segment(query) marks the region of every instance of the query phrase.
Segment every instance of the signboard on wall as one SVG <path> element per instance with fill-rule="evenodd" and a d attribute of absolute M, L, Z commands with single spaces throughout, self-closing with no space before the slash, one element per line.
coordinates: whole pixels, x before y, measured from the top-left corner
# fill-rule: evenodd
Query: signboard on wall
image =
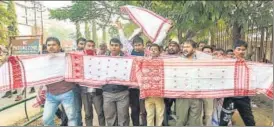
<path fill-rule="evenodd" d="M 15 55 L 22 55 L 35 54 L 39 54 L 40 52 L 39 43 L 40 45 L 40 37 L 36 38 L 19 38 L 11 39 L 12 49 L 12 54 Z"/>

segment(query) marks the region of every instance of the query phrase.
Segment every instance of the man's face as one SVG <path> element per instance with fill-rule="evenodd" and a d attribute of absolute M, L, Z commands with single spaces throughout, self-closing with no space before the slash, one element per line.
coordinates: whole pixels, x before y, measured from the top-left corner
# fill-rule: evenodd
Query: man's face
<path fill-rule="evenodd" d="M 136 52 L 140 52 L 144 51 L 144 45 L 141 43 L 134 43 L 133 45 L 134 49 Z"/>
<path fill-rule="evenodd" d="M 161 53 L 157 46 L 153 46 L 151 47 L 150 48 L 150 53 L 152 57 L 156 57 L 160 56 L 160 52 Z"/>
<path fill-rule="evenodd" d="M 120 53 L 121 49 L 121 45 L 119 43 L 115 43 L 111 42 L 110 45 L 111 54 L 114 55 L 118 55 Z"/>
<path fill-rule="evenodd" d="M 79 50 L 83 50 L 85 46 L 85 42 L 83 41 L 79 41 L 78 45 L 77 46 L 78 51 Z"/>
<path fill-rule="evenodd" d="M 241 47 L 236 47 L 234 50 L 234 54 L 236 58 L 244 58 L 246 50 L 247 49 L 243 46 L 239 46 Z"/>
<path fill-rule="evenodd" d="M 234 53 L 232 52 L 227 52 L 226 56 L 229 58 L 233 58 L 234 57 Z"/>
<path fill-rule="evenodd" d="M 47 44 L 47 49 L 48 53 L 56 53 L 60 52 L 61 48 L 59 44 L 58 46 L 58 43 L 55 41 L 48 41 Z"/>
<path fill-rule="evenodd" d="M 207 54 L 212 55 L 212 52 L 210 48 L 204 48 L 203 52 Z"/>
<path fill-rule="evenodd" d="M 205 43 L 200 43 L 198 49 L 200 51 L 202 51 L 202 49 L 205 45 Z"/>
<path fill-rule="evenodd" d="M 189 57 L 193 55 L 195 51 L 195 47 L 194 49 L 190 43 L 185 43 L 183 47 L 183 54 L 185 57 Z"/>
<path fill-rule="evenodd" d="M 101 50 L 106 50 L 107 48 L 107 46 L 105 45 L 100 45 L 99 48 Z"/>
<path fill-rule="evenodd" d="M 83 49 L 88 50 L 95 50 L 95 44 L 91 42 L 86 42 L 85 48 Z"/>
<path fill-rule="evenodd" d="M 175 44 L 172 43 L 168 45 L 168 54 L 173 55 L 173 54 L 177 54 L 179 51 L 179 47 Z"/>
<path fill-rule="evenodd" d="M 220 50 L 221 51 L 214 51 L 213 55 L 219 57 L 223 57 L 224 56 L 224 52 Z"/>

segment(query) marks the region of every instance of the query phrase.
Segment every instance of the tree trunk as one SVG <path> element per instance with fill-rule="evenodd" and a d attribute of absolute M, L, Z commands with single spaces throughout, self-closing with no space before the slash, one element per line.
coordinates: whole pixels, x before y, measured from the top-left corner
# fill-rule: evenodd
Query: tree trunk
<path fill-rule="evenodd" d="M 183 33 L 181 29 L 179 28 L 177 29 L 178 33 L 178 38 L 179 44 L 183 43 L 182 33 Z"/>
<path fill-rule="evenodd" d="M 82 38 L 82 35 L 80 31 L 80 25 L 79 21 L 77 21 L 75 22 L 76 28 L 76 39 L 80 38 L 81 36 Z"/>
<path fill-rule="evenodd" d="M 270 60 L 273 64 L 274 62 L 274 53 L 273 46 L 274 36 L 274 32 L 273 34 L 274 30 L 274 28 L 272 25 L 272 33 L 271 31 L 272 34 L 271 35 L 272 39 L 271 37 L 270 48 L 270 59 L 272 60 Z M 274 1 L 273 2 L 274 4 Z M 274 14 L 274 11 L 273 12 Z"/>
<path fill-rule="evenodd" d="M 93 19 L 92 22 L 92 38 L 93 40 L 96 44 L 97 46 L 97 38 L 96 27 L 96 23 Z"/>
<path fill-rule="evenodd" d="M 88 21 L 85 21 L 85 37 L 86 39 L 90 39 L 90 32 L 89 25 Z"/>
<path fill-rule="evenodd" d="M 186 40 L 189 40 L 193 38 L 196 34 L 197 33 L 190 30 L 189 29 L 184 37 L 183 36 L 182 42 Z"/>
<path fill-rule="evenodd" d="M 104 27 L 102 28 L 103 36 L 103 42 L 106 42 L 106 28 Z"/>
<path fill-rule="evenodd" d="M 210 29 L 210 43 L 209 41 L 208 45 L 214 45 L 216 40 L 215 36 L 216 38 L 216 32 L 214 31 L 214 27 L 211 31 Z"/>
<path fill-rule="evenodd" d="M 233 44 L 232 45 L 237 41 L 235 40 L 241 39 L 241 31 L 243 27 L 236 22 L 233 24 L 232 35 Z"/>
<path fill-rule="evenodd" d="M 265 33 L 265 29 L 263 26 L 261 29 L 261 38 L 260 42 L 259 55 L 259 60 L 263 59 L 264 57 L 264 39 Z"/>

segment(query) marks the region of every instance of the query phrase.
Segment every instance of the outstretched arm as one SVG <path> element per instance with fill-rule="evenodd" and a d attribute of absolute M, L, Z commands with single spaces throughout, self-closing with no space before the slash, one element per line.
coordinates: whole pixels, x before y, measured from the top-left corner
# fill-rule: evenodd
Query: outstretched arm
<path fill-rule="evenodd" d="M 133 49 L 132 44 L 131 42 L 134 37 L 142 32 L 142 29 L 140 28 L 135 29 L 131 36 L 127 39 L 125 36 L 125 35 L 120 22 L 116 22 L 116 26 L 118 30 L 120 39 L 122 44 L 123 44 L 123 49 L 127 51 L 129 53 L 131 53 Z"/>

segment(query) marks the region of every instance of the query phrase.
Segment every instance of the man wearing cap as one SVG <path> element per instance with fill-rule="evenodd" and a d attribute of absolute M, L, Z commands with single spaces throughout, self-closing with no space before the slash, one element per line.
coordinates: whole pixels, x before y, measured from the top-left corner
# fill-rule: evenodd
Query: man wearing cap
<path fill-rule="evenodd" d="M 175 41 L 170 41 L 167 48 L 168 48 L 167 51 L 167 55 L 172 56 L 178 56 L 180 51 L 180 45 Z M 171 109 L 173 102 L 174 104 L 176 99 L 172 98 L 166 98 L 164 99 L 166 110 L 166 114 L 169 120 L 173 119 L 171 116 Z"/>

